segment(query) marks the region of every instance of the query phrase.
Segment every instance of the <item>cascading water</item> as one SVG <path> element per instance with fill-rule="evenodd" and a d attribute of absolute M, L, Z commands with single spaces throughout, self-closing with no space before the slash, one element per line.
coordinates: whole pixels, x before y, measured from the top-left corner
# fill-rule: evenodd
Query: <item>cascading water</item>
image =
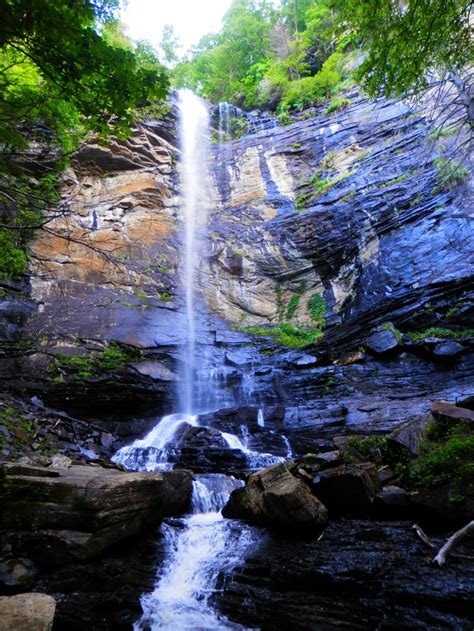
<path fill-rule="evenodd" d="M 194 483 L 192 504 L 193 514 L 183 519 L 164 524 L 162 530 L 167 556 L 154 591 L 142 597 L 143 616 L 134 626 L 135 631 L 162 629 L 172 631 L 236 630 L 244 628 L 218 615 L 209 602 L 212 596 L 217 590 L 216 585 L 219 575 L 240 561 L 251 540 L 259 535 L 250 527 L 236 528 L 235 524 L 223 518 L 220 511 L 225 504 L 231 491 L 243 483 L 224 475 L 199 476 Z"/>
<path fill-rule="evenodd" d="M 211 598 L 221 574 L 241 561 L 251 540 L 255 541 L 260 535 L 250 527 L 224 519 L 220 512 L 227 501 L 231 491 L 242 483 L 221 473 L 196 478 L 193 487 L 192 514 L 179 520 L 169 520 L 161 529 L 165 550 L 165 560 L 153 592 L 142 597 L 143 616 L 134 626 L 135 631 L 166 629 L 174 631 L 243 629 L 221 616 L 211 607 Z M 173 467 L 174 457 L 182 435 L 191 428 L 198 427 L 197 412 L 203 410 L 212 398 L 209 391 L 219 383 L 219 371 L 209 372 L 207 379 L 203 379 L 206 363 L 204 354 L 197 360 L 194 282 L 204 215 L 206 208 L 206 183 L 208 115 L 204 103 L 188 90 L 182 90 L 179 98 L 182 150 L 182 180 L 185 251 L 183 269 L 187 331 L 186 356 L 182 358 L 182 368 L 178 400 L 182 413 L 165 416 L 145 437 L 118 451 L 112 459 L 133 470 L 165 470 Z M 284 458 L 252 451 L 247 445 L 248 431 L 242 433 L 245 443 L 232 433 L 219 432 L 228 450 L 236 450 L 243 455 L 250 468 L 263 468 Z M 250 374 L 243 386 L 248 386 L 248 398 L 254 390 Z M 258 425 L 264 426 L 262 410 Z"/>

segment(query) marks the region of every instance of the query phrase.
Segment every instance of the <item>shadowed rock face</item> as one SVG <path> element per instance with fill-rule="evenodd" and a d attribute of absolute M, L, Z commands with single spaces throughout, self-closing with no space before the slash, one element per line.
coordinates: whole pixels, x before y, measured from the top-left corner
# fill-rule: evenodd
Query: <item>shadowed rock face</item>
<path fill-rule="evenodd" d="M 235 621 L 251 628 L 257 627 L 265 631 L 293 628 L 301 631 L 325 629 L 439 629 L 452 628 L 469 630 L 472 626 L 472 590 L 469 577 L 472 572 L 472 560 L 455 560 L 443 571 L 427 565 L 432 551 L 416 536 L 406 522 L 381 523 L 362 521 L 336 521 L 329 524 L 320 540 L 292 540 L 279 534 L 255 530 L 255 545 L 242 566 L 234 570 L 231 576 L 221 576 L 221 585 L 225 590 L 216 594 L 215 599 L 221 611 Z"/>
<path fill-rule="evenodd" d="M 3 466 L 0 492 L 3 505 L 0 526 L 4 545 L 11 546 L 17 555 L 24 555 L 43 566 L 87 559 L 98 555 L 113 544 L 158 523 L 163 516 L 183 512 L 188 506 L 191 495 L 191 473 L 184 471 L 160 473 L 125 473 L 112 469 L 88 466 L 73 466 L 68 469 L 33 467 L 27 465 L 7 464 Z"/>

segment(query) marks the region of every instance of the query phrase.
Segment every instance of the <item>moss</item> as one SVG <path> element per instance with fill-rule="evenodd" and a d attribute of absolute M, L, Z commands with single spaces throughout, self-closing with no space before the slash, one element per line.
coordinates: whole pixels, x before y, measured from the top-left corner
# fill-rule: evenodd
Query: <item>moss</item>
<path fill-rule="evenodd" d="M 136 361 L 140 359 L 142 355 L 140 350 L 123 347 L 112 341 L 104 351 L 93 351 L 85 355 L 79 356 L 72 356 L 61 354 L 56 355 L 52 363 L 48 368 L 49 372 L 55 374 L 54 380 L 57 384 L 59 379 L 67 376 L 77 380 L 86 380 L 112 370 L 119 368 L 132 361 Z"/>
<path fill-rule="evenodd" d="M 442 126 L 433 130 L 429 135 L 430 141 L 434 141 L 438 140 L 442 138 L 448 138 L 453 136 L 458 130 L 458 126 Z"/>
<path fill-rule="evenodd" d="M 149 296 L 148 295 L 145 291 L 141 290 L 140 290 L 135 293 L 135 296 L 140 299 L 145 299 Z"/>
<path fill-rule="evenodd" d="M 159 299 L 163 302 L 168 302 L 172 300 L 172 296 L 167 292 L 161 292 L 159 295 Z"/>
<path fill-rule="evenodd" d="M 37 429 L 36 424 L 31 420 L 26 418 L 12 405 L 8 405 L 0 409 L 0 425 L 6 428 L 11 435 L 13 447 L 17 448 L 29 446 L 35 437 Z M 6 437 L 0 432 L 0 446 L 7 443 Z"/>
<path fill-rule="evenodd" d="M 407 333 L 408 337 L 415 341 L 422 341 L 428 337 L 434 337 L 457 340 L 470 336 L 474 336 L 474 329 L 454 330 L 438 327 L 431 327 L 422 331 L 415 332 L 413 331 Z"/>

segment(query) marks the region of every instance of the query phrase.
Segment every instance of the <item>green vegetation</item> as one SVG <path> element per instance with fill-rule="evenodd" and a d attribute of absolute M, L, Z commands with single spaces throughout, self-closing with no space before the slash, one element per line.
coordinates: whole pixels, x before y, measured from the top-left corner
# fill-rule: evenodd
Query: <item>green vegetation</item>
<path fill-rule="evenodd" d="M 33 421 L 27 419 L 12 405 L 8 405 L 4 407 L 0 407 L 0 425 L 6 428 L 6 430 L 13 436 L 13 444 L 15 447 L 24 446 L 29 446 L 33 439 L 37 430 Z M 0 431 L 0 445 L 6 444 L 7 442 L 5 437 Z"/>
<path fill-rule="evenodd" d="M 432 131 L 429 135 L 430 141 L 436 141 L 443 138 L 449 138 L 453 136 L 457 132 L 459 128 L 456 126 L 441 126 L 443 127 L 438 127 Z"/>
<path fill-rule="evenodd" d="M 358 0 L 333 0 L 330 4 L 338 16 L 336 31 L 340 37 L 344 37 L 357 45 L 363 43 L 367 55 L 357 71 L 357 76 L 363 83 L 370 95 L 388 94 L 399 95 L 425 88 L 429 80 L 429 70 L 436 68 L 440 77 L 455 68 L 459 69 L 471 63 L 474 57 L 470 5 L 469 0 L 423 0 L 407 2 L 401 11 L 400 5 L 390 0 L 367 0 L 362 3 Z"/>
<path fill-rule="evenodd" d="M 327 303 L 323 295 L 319 293 L 314 293 L 309 299 L 307 304 L 308 308 L 311 318 L 319 328 L 324 325 L 324 319 L 327 312 Z"/>
<path fill-rule="evenodd" d="M 108 371 L 114 370 L 121 367 L 130 362 L 137 361 L 143 356 L 140 350 L 123 347 L 112 341 L 103 351 L 92 351 L 84 355 L 72 355 L 59 354 L 55 356 L 53 361 L 48 368 L 49 372 L 55 375 L 54 380 L 57 383 L 61 383 L 66 376 L 76 380 L 86 380 L 100 375 Z"/>
<path fill-rule="evenodd" d="M 393 468 L 395 472 L 400 474 L 406 471 L 409 464 L 412 460 L 412 457 L 408 451 L 402 448 L 397 447 L 394 443 L 391 444 L 388 438 L 384 436 L 371 436 L 362 438 L 353 437 L 349 439 L 349 445 L 355 449 L 363 456 L 370 460 L 372 459 L 375 451 L 379 451 L 383 463 Z"/>
<path fill-rule="evenodd" d="M 407 334 L 413 341 L 422 341 L 428 337 L 434 337 L 458 340 L 470 336 L 474 336 L 474 329 L 454 330 L 438 327 L 431 327 L 422 331 L 414 332 L 408 332 Z"/>
<path fill-rule="evenodd" d="M 290 299 L 287 306 L 286 313 L 286 318 L 287 320 L 291 320 L 295 312 L 299 305 L 300 301 L 300 295 L 298 294 L 294 294 Z"/>
<path fill-rule="evenodd" d="M 399 343 L 402 339 L 403 335 L 401 331 L 396 328 L 392 323 L 389 322 L 382 325 L 382 330 L 386 330 L 392 332 L 396 338 Z"/>
<path fill-rule="evenodd" d="M 422 446 L 422 450 L 419 458 L 409 473 L 409 479 L 415 486 L 424 487 L 447 482 L 474 482 L 474 434 L 450 436 L 446 441 L 437 444 L 431 441 L 426 441 Z"/>
<path fill-rule="evenodd" d="M 331 100 L 328 106 L 325 111 L 325 114 L 330 114 L 336 111 L 341 111 L 347 108 L 350 104 L 350 100 L 347 98 L 339 96 L 334 96 Z"/>
<path fill-rule="evenodd" d="M 314 329 L 298 327 L 288 323 L 283 323 L 275 327 L 260 327 L 256 326 L 248 327 L 239 327 L 240 331 L 257 335 L 272 337 L 282 345 L 291 348 L 299 349 L 318 342 L 323 338 L 323 332 L 319 329 Z"/>
<path fill-rule="evenodd" d="M 167 292 L 161 292 L 159 295 L 159 299 L 163 302 L 168 302 L 172 300 L 172 296 Z"/>
<path fill-rule="evenodd" d="M 434 163 L 438 171 L 437 174 L 437 178 L 440 183 L 440 185 L 449 188 L 460 184 L 466 180 L 469 175 L 469 170 L 456 160 L 452 159 L 448 159 L 444 157 L 441 157 L 436 159 Z"/>
<path fill-rule="evenodd" d="M 25 273 L 29 254 L 28 244 L 35 231 L 43 228 L 53 217 L 67 213 L 67 205 L 58 206 L 57 182 L 72 152 L 90 132 L 98 134 L 102 143 L 112 133 L 124 138 L 132 124 L 146 107 L 158 112 L 157 101 L 165 97 L 168 90 L 168 73 L 158 62 L 151 48 L 145 43 L 134 44 L 124 36 L 115 17 L 119 8 L 119 0 L 84 0 L 74 3 L 67 0 L 9 0 L 3 3 L 0 24 L 0 130 L 0 275 L 3 279 Z M 47 157 L 39 163 L 27 151 L 31 143 L 39 143 Z M 45 211 L 55 208 L 50 219 L 45 218 Z"/>

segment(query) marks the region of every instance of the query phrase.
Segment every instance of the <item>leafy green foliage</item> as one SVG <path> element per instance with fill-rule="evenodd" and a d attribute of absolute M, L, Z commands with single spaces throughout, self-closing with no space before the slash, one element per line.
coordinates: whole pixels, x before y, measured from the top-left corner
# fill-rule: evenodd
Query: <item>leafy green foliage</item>
<path fill-rule="evenodd" d="M 315 293 L 308 299 L 308 309 L 312 320 L 319 326 L 323 326 L 324 322 L 324 318 L 326 314 L 327 310 L 327 304 L 325 299 L 323 295 L 319 293 Z"/>
<path fill-rule="evenodd" d="M 410 0 L 403 4 L 389 0 L 331 0 L 331 6 L 338 14 L 337 26 L 339 35 L 365 47 L 367 54 L 357 73 L 371 96 L 381 93 L 401 95 L 426 86 L 428 81 L 428 70 L 435 68 L 445 71 L 472 63 L 474 57 L 470 5 L 469 0 Z"/>
<path fill-rule="evenodd" d="M 57 180 L 71 153 L 89 132 L 98 133 L 103 141 L 111 132 L 124 137 L 132 124 L 139 116 L 138 111 L 167 96 L 168 78 L 165 70 L 158 62 L 151 48 L 145 43 L 134 44 L 123 34 L 120 24 L 114 19 L 119 0 L 81 0 L 77 2 L 66 0 L 8 0 L 2 4 L 0 32 L 0 276 L 11 277 L 26 271 L 29 241 L 36 229 L 44 227 L 44 212 L 58 204 Z M 40 162 L 26 152 L 31 143 L 39 143 L 48 156 Z M 60 207 L 55 216 L 67 211 Z"/>
<path fill-rule="evenodd" d="M 415 486 L 429 486 L 436 483 L 451 482 L 474 482 L 474 434 L 453 436 L 441 444 L 435 444 L 431 442 L 425 444 L 424 450 L 417 462 L 410 471 L 410 479 Z"/>
<path fill-rule="evenodd" d="M 350 99 L 344 97 L 338 96 L 334 96 L 331 100 L 328 106 L 325 111 L 325 114 L 330 114 L 336 111 L 342 111 L 350 105 Z"/>
<path fill-rule="evenodd" d="M 256 326 L 250 327 L 240 327 L 240 331 L 257 335 L 272 337 L 282 345 L 291 348 L 303 348 L 311 344 L 316 343 L 322 339 L 323 335 L 322 331 L 316 329 L 297 327 L 288 323 L 283 323 L 276 327 L 260 327 Z"/>
<path fill-rule="evenodd" d="M 286 318 L 287 320 L 291 320 L 295 312 L 299 305 L 300 301 L 300 295 L 296 294 L 290 298 L 290 299 L 287 306 L 286 313 Z"/>
<path fill-rule="evenodd" d="M 407 334 L 413 341 L 422 341 L 426 338 L 431 337 L 435 337 L 448 339 L 459 340 L 469 336 L 474 336 L 474 329 L 452 330 L 440 327 L 431 327 L 422 331 L 414 332 L 408 332 Z"/>
<path fill-rule="evenodd" d="M 100 375 L 105 372 L 114 370 L 121 367 L 130 362 L 139 360 L 141 357 L 141 352 L 136 349 L 122 347 L 115 342 L 111 342 L 104 351 L 93 351 L 85 355 L 79 355 L 73 356 L 62 354 L 56 355 L 48 370 L 52 373 L 56 375 L 55 379 L 57 383 L 58 376 L 62 381 L 67 376 L 76 380 L 86 380 Z"/>

